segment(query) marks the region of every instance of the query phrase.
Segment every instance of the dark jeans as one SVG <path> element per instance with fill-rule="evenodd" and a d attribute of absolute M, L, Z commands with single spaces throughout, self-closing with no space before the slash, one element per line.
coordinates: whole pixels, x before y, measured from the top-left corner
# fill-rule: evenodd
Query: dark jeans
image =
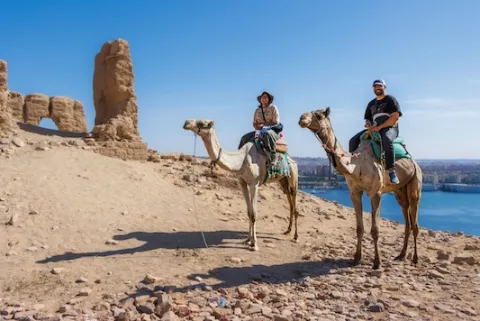
<path fill-rule="evenodd" d="M 388 127 L 381 130 L 380 133 L 382 141 L 382 146 L 385 153 L 385 157 L 386 169 L 395 169 L 395 157 L 394 152 L 393 141 L 397 138 L 399 134 L 398 127 Z M 366 130 L 363 130 L 357 134 L 350 139 L 349 144 L 349 152 L 352 153 L 357 149 L 360 143 L 360 138 L 362 134 L 366 132 Z"/>
<path fill-rule="evenodd" d="M 270 157 L 274 157 L 273 156 L 276 150 L 276 142 L 279 138 L 279 134 L 278 134 L 272 130 L 268 130 L 263 136 L 263 141 L 265 150 L 271 154 L 266 156 Z M 246 134 L 241 138 L 238 149 L 241 149 L 241 147 L 254 138 L 255 134 L 255 130 Z"/>

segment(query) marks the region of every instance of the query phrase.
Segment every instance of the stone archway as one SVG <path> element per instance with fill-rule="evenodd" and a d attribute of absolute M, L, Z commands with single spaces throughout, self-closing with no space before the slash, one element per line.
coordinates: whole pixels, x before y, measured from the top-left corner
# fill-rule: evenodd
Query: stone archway
<path fill-rule="evenodd" d="M 51 118 L 60 132 L 84 133 L 88 132 L 82 104 L 77 101 L 67 97 L 51 97 L 41 94 L 32 94 L 25 97 L 23 109 L 23 115 L 24 123 L 39 126 L 41 120 L 45 118 Z"/>

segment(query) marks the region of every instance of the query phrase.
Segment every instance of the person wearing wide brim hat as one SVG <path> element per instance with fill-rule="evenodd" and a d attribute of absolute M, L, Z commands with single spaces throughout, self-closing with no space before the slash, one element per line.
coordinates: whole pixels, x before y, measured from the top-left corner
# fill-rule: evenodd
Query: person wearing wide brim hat
<path fill-rule="evenodd" d="M 254 113 L 253 120 L 253 126 L 255 131 L 248 133 L 242 137 L 238 149 L 242 148 L 242 146 L 253 139 L 256 135 L 263 140 L 265 150 L 270 161 L 273 160 L 276 148 L 276 142 L 280 137 L 280 133 L 283 129 L 280 119 L 278 108 L 273 104 L 274 96 L 267 91 L 263 91 L 257 98 L 259 105 Z"/>

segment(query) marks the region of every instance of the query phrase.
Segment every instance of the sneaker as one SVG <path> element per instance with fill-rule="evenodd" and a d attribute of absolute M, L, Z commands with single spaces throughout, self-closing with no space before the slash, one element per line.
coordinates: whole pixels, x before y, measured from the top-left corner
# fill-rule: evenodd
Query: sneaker
<path fill-rule="evenodd" d="M 389 174 L 390 180 L 392 184 L 399 184 L 399 180 L 397 176 L 395 171 L 393 171 L 389 172 Z"/>

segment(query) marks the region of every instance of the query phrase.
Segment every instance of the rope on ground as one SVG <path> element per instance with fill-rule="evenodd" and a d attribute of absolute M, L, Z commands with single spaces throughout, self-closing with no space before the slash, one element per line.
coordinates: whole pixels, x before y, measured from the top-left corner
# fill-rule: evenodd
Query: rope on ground
<path fill-rule="evenodd" d="M 194 145 L 193 158 L 194 156 L 192 163 L 192 175 L 194 182 L 193 181 L 194 186 L 192 194 L 193 198 L 193 210 L 196 218 L 200 233 L 201 233 L 205 247 L 206 248 L 208 249 L 209 247 L 199 221 L 198 215 L 195 198 L 195 185 L 196 181 L 195 172 L 195 166 L 194 161 L 196 164 L 196 150 L 197 140 L 197 136 L 194 132 Z"/>

